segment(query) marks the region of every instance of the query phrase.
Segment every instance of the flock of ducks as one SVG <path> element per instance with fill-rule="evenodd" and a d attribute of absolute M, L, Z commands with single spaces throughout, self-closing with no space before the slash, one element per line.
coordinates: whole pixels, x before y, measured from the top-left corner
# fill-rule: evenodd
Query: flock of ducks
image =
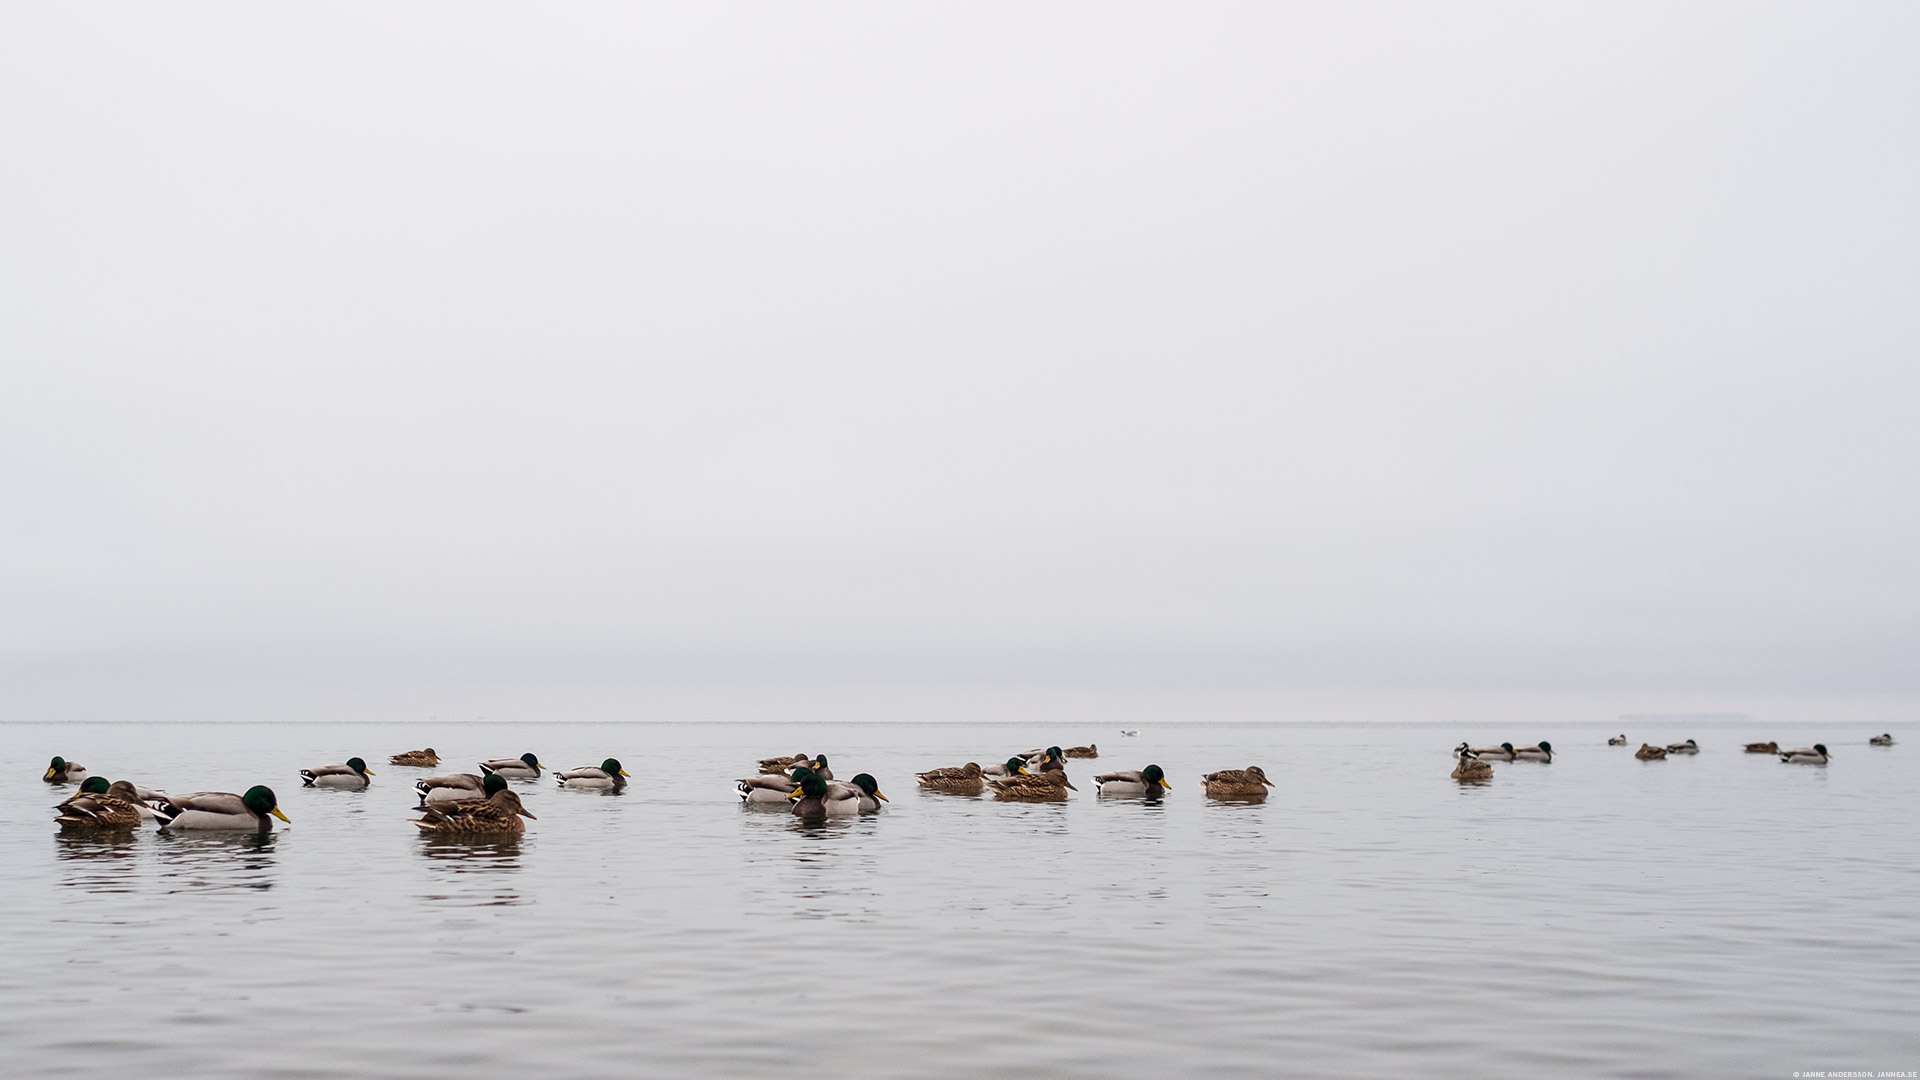
<path fill-rule="evenodd" d="M 272 789 L 260 784 L 241 794 L 202 791 L 181 796 L 88 774 L 86 766 L 55 756 L 42 778 L 51 784 L 79 784 L 79 791 L 55 807 L 56 820 L 63 831 L 133 828 L 152 821 L 162 830 L 216 830 L 270 833 L 274 819 L 289 823 Z M 512 780 L 536 780 L 549 770 L 530 752 L 519 757 L 480 762 L 478 774 L 459 773 L 431 777 L 415 782 L 421 816 L 411 822 L 424 833 L 444 835 L 516 835 L 524 831 L 524 819 L 535 819 L 508 784 Z M 375 774 L 360 757 L 299 770 L 304 786 L 364 791 Z M 608 758 L 598 765 L 551 773 L 562 788 L 622 791 L 629 776 L 615 759 Z M 431 769 L 441 760 L 432 748 L 392 755 L 391 764 Z"/>
<path fill-rule="evenodd" d="M 1510 743 L 1474 748 L 1464 741 L 1452 751 L 1457 763 L 1451 775 L 1454 779 L 1469 782 L 1483 782 L 1492 778 L 1494 770 L 1489 762 L 1527 760 L 1549 763 L 1553 760 L 1553 751 L 1549 743 L 1542 741 L 1532 747 L 1516 747 Z M 1744 753 L 1775 754 L 1785 763 L 1825 765 L 1831 756 L 1825 744 L 1815 744 L 1809 747 L 1781 750 L 1775 741 L 1744 744 Z M 1633 756 L 1640 760 L 1662 760 L 1670 756 L 1696 755 L 1701 751 L 1697 742 L 1689 737 L 1686 741 L 1659 746 L 1643 743 Z M 1890 732 L 1868 739 L 1869 745 L 1890 747 L 1894 743 Z M 1607 739 L 1608 746 L 1627 746 L 1628 738 L 1623 734 Z"/>
<path fill-rule="evenodd" d="M 152 823 L 165 830 L 272 831 L 274 819 L 289 823 L 272 789 L 259 784 L 242 793 L 198 792 L 179 795 L 90 774 L 84 766 L 56 755 L 42 777 L 50 784 L 76 784 L 80 790 L 53 808 L 62 830 L 124 829 Z M 535 819 L 509 785 L 513 780 L 537 780 L 549 773 L 561 788 L 622 793 L 630 776 L 615 758 L 565 771 L 548 770 L 534 753 L 477 763 L 480 772 L 436 775 L 414 782 L 420 816 L 410 822 L 424 833 L 443 835 L 516 835 L 524 832 L 524 819 Z M 809 819 L 876 813 L 888 799 L 869 772 L 837 781 L 825 755 L 800 754 L 762 758 L 755 774 L 735 781 L 735 790 L 744 804 L 786 804 L 794 816 Z M 974 762 L 915 773 L 916 784 L 927 791 L 1014 801 L 1062 801 L 1079 788 L 1068 777 L 1065 761 L 1099 757 L 1098 745 L 1030 749 L 988 767 Z M 1544 739 L 1533 746 L 1456 746 L 1453 779 L 1481 783 L 1493 777 L 1492 761 L 1552 763 L 1555 751 Z M 1206 773 L 1200 780 L 1207 797 L 1225 800 L 1263 800 L 1273 784 L 1258 765 Z M 1159 797 L 1173 789 L 1162 767 L 1150 763 L 1140 770 L 1109 771 L 1091 778 L 1100 795 Z M 364 791 L 374 774 L 360 756 L 299 771 L 304 786 Z M 1825 744 L 1783 750 L 1774 742 L 1745 743 L 1745 753 L 1774 754 L 1784 763 L 1825 765 L 1831 757 Z M 1645 761 L 1700 753 L 1695 739 L 1659 746 L 1643 743 L 1633 756 Z M 441 762 L 432 747 L 391 755 L 390 764 L 431 770 Z M 1891 733 L 1869 738 L 1871 746 L 1893 746 Z M 1625 734 L 1608 739 L 1608 746 L 1628 746 Z"/>
<path fill-rule="evenodd" d="M 861 773 L 844 783 L 835 780 L 825 755 L 799 754 L 761 759 L 758 773 L 735 781 L 735 788 L 743 803 L 790 804 L 792 814 L 804 818 L 877 812 L 885 799 L 871 774 Z M 1072 783 L 1065 768 L 1066 760 L 1098 758 L 1098 744 L 1065 748 L 1055 746 L 1013 754 L 1004 763 L 984 766 L 974 762 L 915 773 L 917 786 L 930 792 L 974 796 L 990 793 L 998 800 L 1036 802 L 1066 800 L 1068 791 L 1082 790 Z M 1140 770 L 1119 770 L 1094 776 L 1095 790 L 1101 795 L 1157 797 L 1172 789 L 1162 767 L 1150 763 Z M 1263 799 L 1271 785 L 1260 766 L 1207 773 L 1201 780 L 1207 796 L 1219 799 Z"/>
<path fill-rule="evenodd" d="M 61 830 L 127 829 L 154 822 L 162 830 L 217 830 L 270 833 L 274 819 L 289 822 L 271 788 L 259 784 L 242 793 L 204 792 L 176 795 L 90 774 L 83 765 L 55 756 L 42 777 L 50 784 L 77 784 L 80 790 L 54 808 Z M 426 834 L 465 836 L 519 835 L 532 815 L 509 783 L 551 776 L 561 788 L 622 793 L 630 777 L 616 758 L 566 771 L 549 770 L 534 753 L 477 763 L 479 772 L 432 775 L 413 783 L 419 801 L 412 824 Z M 838 781 L 825 755 L 798 754 L 761 759 L 757 773 L 734 782 L 742 803 L 785 804 L 793 815 L 806 819 L 877 813 L 888 800 L 874 776 L 865 772 Z M 992 794 L 997 800 L 1058 802 L 1079 789 L 1068 777 L 1065 761 L 1099 757 L 1098 745 L 1032 749 L 985 768 L 974 762 L 916 773 L 917 784 L 926 791 L 959 795 Z M 1172 789 L 1162 767 L 1150 763 L 1141 769 L 1106 772 L 1092 778 L 1099 794 L 1157 797 Z M 1259 766 L 1207 773 L 1201 781 L 1207 796 L 1219 799 L 1263 799 L 1272 784 Z M 298 772 L 305 787 L 365 791 L 375 774 L 362 757 L 316 766 Z M 391 755 L 391 765 L 433 770 L 441 759 L 430 747 Z"/>

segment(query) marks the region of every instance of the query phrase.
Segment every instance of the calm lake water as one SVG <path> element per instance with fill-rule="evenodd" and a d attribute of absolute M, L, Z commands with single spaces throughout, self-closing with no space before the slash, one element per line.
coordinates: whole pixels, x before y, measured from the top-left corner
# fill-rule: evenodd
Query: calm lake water
<path fill-rule="evenodd" d="M 1638 742 L 1699 739 L 1698 757 L 1642 764 L 1592 726 L 1487 731 L 1419 726 L 1159 726 L 1126 739 L 1110 728 L 979 725 L 43 725 L 1 724 L 0 1072 L 21 1076 L 370 1077 L 832 1074 L 843 1077 L 1386 1076 L 1782 1076 L 1809 1070 L 1920 1069 L 1920 744 L 1903 728 L 1893 749 L 1869 748 L 1865 728 L 1745 725 L 1627 731 Z M 59 837 L 39 774 L 56 752 L 108 775 L 178 791 L 272 785 L 293 822 L 269 839 L 140 834 L 117 840 Z M 431 743 L 449 772 L 530 750 L 560 768 L 620 757 L 638 785 L 620 797 L 518 784 L 536 820 L 517 844 L 435 843 L 407 825 L 417 770 L 384 765 L 387 754 Z M 1064 805 L 1012 805 L 915 791 L 911 771 L 1092 740 L 1103 758 L 1069 765 L 1077 783 L 1103 770 L 1161 763 L 1176 786 L 1162 802 L 1100 799 L 1087 784 Z M 872 771 L 893 803 L 882 815 L 813 826 L 740 806 L 730 784 L 765 754 L 827 753 L 837 774 Z M 1484 788 L 1449 781 L 1452 744 L 1546 739 L 1560 751 L 1553 764 L 1505 763 Z M 1197 786 L 1201 772 L 1261 763 L 1279 786 L 1264 805 L 1209 804 Z M 374 763 L 375 785 L 363 794 L 301 789 L 297 769 L 355 755 Z M 1743 740 L 1828 744 L 1832 764 L 1804 768 L 1739 752 Z"/>

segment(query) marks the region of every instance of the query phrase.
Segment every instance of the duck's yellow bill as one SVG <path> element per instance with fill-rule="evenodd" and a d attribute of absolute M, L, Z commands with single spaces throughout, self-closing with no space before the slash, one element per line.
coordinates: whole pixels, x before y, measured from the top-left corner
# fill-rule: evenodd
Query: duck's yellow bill
<path fill-rule="evenodd" d="M 289 819 L 277 806 L 268 811 L 275 817 L 286 823 L 291 823 Z"/>
<path fill-rule="evenodd" d="M 802 789 L 796 786 L 796 787 L 786 795 L 789 800 L 794 800 L 802 797 L 803 793 Z"/>
<path fill-rule="evenodd" d="M 362 770 L 363 774 L 369 776 L 375 775 L 375 772 L 369 768 Z"/>
<path fill-rule="evenodd" d="M 876 790 L 875 795 L 876 798 L 882 801 L 891 801 L 884 794 Z"/>
<path fill-rule="evenodd" d="M 623 769 L 618 770 L 618 774 L 622 777 L 629 777 L 632 775 Z"/>
<path fill-rule="evenodd" d="M 53 768 L 49 767 L 43 775 L 43 779 L 52 779 L 55 775 L 55 771 Z"/>

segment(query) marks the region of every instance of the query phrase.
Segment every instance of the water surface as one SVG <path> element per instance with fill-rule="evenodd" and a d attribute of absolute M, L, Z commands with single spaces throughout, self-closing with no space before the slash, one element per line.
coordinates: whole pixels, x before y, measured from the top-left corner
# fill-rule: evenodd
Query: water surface
<path fill-rule="evenodd" d="M 0 725 L 0 903 L 0 1071 L 36 1076 L 369 1077 L 670 1075 L 720 1078 L 775 1070 L 857 1077 L 1196 1075 L 1783 1076 L 1794 1070 L 1920 1069 L 1920 834 L 1910 745 L 1870 749 L 1866 729 L 1735 727 L 1633 733 L 1638 740 L 1700 739 L 1700 756 L 1642 764 L 1591 726 L 1492 731 L 1370 725 L 1154 726 L 1127 740 L 1112 729 L 999 725 Z M 273 785 L 293 823 L 270 837 L 60 837 L 39 772 L 56 752 L 106 774 L 179 791 Z M 562 768 L 619 756 L 638 783 L 621 797 L 518 785 L 536 820 L 518 842 L 452 843 L 422 838 L 407 822 L 416 770 L 384 765 L 385 755 L 431 743 L 450 772 L 530 750 Z M 1077 783 L 1104 769 L 1162 764 L 1176 791 L 1159 801 L 1098 799 L 1089 785 L 1058 806 L 917 793 L 912 770 L 1092 740 L 1104 756 L 1069 767 Z M 882 815 L 815 826 L 739 806 L 729 784 L 762 755 L 825 752 L 840 775 L 872 771 L 894 801 Z M 1481 788 L 1450 782 L 1448 748 L 1460 741 L 1553 741 L 1554 764 L 1507 763 Z M 1201 772 L 1258 763 L 1279 783 L 1264 805 L 1209 803 L 1197 788 Z M 365 793 L 302 790 L 297 769 L 358 754 L 378 773 Z M 1829 767 L 1792 767 L 1738 751 L 1745 739 L 1828 743 Z"/>

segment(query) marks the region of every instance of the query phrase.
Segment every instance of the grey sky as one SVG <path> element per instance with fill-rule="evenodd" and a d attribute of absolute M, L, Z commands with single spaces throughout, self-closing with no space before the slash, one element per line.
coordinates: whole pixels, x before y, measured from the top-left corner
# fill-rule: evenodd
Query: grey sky
<path fill-rule="evenodd" d="M 686 5 L 681 10 L 465 4 L 342 7 L 7 5 L 0 22 L 0 673 L 0 713 L 45 716 L 160 672 L 301 688 L 353 679 L 567 683 L 697 679 L 1062 680 L 1372 688 L 1914 695 L 1919 644 L 1920 10 L 1912 5 Z"/>

